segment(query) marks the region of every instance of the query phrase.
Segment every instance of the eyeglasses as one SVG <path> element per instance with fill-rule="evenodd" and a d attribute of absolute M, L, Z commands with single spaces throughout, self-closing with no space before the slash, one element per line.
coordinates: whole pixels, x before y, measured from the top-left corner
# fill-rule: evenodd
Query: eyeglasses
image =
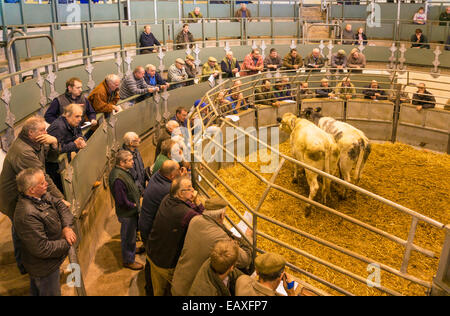
<path fill-rule="evenodd" d="M 183 189 L 180 191 L 189 191 L 193 192 L 194 190 L 194 188 L 189 188 L 187 189 Z"/>

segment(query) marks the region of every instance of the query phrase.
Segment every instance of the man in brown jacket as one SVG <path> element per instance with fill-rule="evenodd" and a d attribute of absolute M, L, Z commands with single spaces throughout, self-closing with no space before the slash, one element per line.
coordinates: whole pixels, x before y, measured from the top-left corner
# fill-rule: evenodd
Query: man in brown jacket
<path fill-rule="evenodd" d="M 366 67 L 366 59 L 364 55 L 356 48 L 354 48 L 350 53 L 350 55 L 347 60 L 347 66 L 349 71 L 350 69 L 352 73 L 362 73 L 362 69 Z"/>
<path fill-rule="evenodd" d="M 57 155 L 58 144 L 57 139 L 46 132 L 45 125 L 45 120 L 41 117 L 30 117 L 24 124 L 21 131 L 9 150 L 5 158 L 2 171 L 0 175 L 0 211 L 9 217 L 12 222 L 19 194 L 16 182 L 16 177 L 20 171 L 29 168 L 38 168 L 45 172 L 45 163 L 46 157 L 50 154 Z M 16 260 L 22 273 L 26 273 L 21 263 L 21 259 L 20 242 L 15 232 L 13 226 L 12 231 Z M 48 182 L 48 190 L 50 194 L 57 198 L 63 199 L 63 196 L 51 179 L 49 175 L 45 174 L 46 181 Z M 71 205 L 68 202 L 64 201 L 67 205 Z"/>
<path fill-rule="evenodd" d="M 283 58 L 283 62 L 282 66 L 285 68 L 292 70 L 296 70 L 302 67 L 303 65 L 303 60 L 301 56 L 300 56 L 295 48 L 294 48 L 290 50 L 290 52 Z"/>
<path fill-rule="evenodd" d="M 173 296 L 186 296 L 198 271 L 202 265 L 207 259 L 216 242 L 222 240 L 236 239 L 240 244 L 236 266 L 238 268 L 247 268 L 251 262 L 251 246 L 244 240 L 239 240 L 233 236 L 224 225 L 225 212 L 228 204 L 223 199 L 217 197 L 205 201 L 205 210 L 201 216 L 197 216 L 192 219 L 189 225 L 181 254 L 174 272 L 171 291 Z M 250 239 L 252 232 L 249 228 L 245 235 Z M 203 247 L 197 247 L 200 243 Z"/>
<path fill-rule="evenodd" d="M 89 101 L 94 108 L 97 113 L 104 113 L 105 117 L 107 117 L 114 111 L 120 111 L 121 109 L 117 104 L 120 99 L 119 93 L 120 81 L 120 77 L 114 74 L 109 74 L 105 79 L 105 80 L 96 87 L 93 90 L 88 97 Z"/>

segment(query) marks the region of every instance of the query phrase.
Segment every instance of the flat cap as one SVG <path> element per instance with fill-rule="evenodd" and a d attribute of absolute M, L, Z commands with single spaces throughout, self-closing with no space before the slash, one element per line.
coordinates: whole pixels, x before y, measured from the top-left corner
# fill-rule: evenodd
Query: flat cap
<path fill-rule="evenodd" d="M 185 65 L 185 61 L 183 59 L 179 58 L 178 57 L 175 61 L 175 62 L 180 64 Z"/>
<path fill-rule="evenodd" d="M 216 58 L 211 56 L 211 57 L 208 58 L 208 61 L 211 62 L 217 62 L 217 59 Z"/>
<path fill-rule="evenodd" d="M 207 200 L 206 199 L 205 206 L 205 210 L 217 210 L 222 209 L 228 206 L 228 204 L 226 201 L 219 197 L 214 197 Z"/>
<path fill-rule="evenodd" d="M 278 272 L 282 270 L 285 266 L 286 262 L 284 258 L 280 255 L 275 253 L 265 253 L 255 258 L 255 268 L 258 273 L 266 275 L 270 275 Z"/>
<path fill-rule="evenodd" d="M 193 61 L 196 59 L 191 55 L 187 55 L 186 58 L 186 60 L 190 60 Z"/>

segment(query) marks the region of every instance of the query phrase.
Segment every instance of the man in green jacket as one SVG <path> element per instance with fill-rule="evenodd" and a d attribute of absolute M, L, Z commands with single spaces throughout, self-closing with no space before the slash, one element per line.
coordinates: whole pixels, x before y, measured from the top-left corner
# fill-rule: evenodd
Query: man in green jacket
<path fill-rule="evenodd" d="M 439 21 L 442 21 L 438 24 L 441 26 L 443 26 L 447 25 L 448 22 L 450 22 L 450 6 L 447 6 L 445 12 L 442 12 L 439 17 Z"/>
<path fill-rule="evenodd" d="M 206 81 L 209 80 L 210 76 L 213 76 L 215 80 L 216 79 L 218 78 L 221 71 L 220 67 L 219 66 L 215 57 L 209 57 L 207 62 L 203 64 L 202 69 L 202 81 Z"/>
<path fill-rule="evenodd" d="M 202 266 L 198 272 L 188 293 L 189 296 L 235 296 L 235 287 L 237 278 L 244 274 L 234 267 L 238 258 L 239 250 L 238 244 L 234 241 L 230 240 L 223 240 L 217 242 L 214 246 L 211 252 L 210 257 Z"/>
<path fill-rule="evenodd" d="M 138 215 L 140 208 L 140 192 L 132 176 L 128 171 L 134 166 L 133 155 L 127 150 L 121 150 L 117 153 L 116 160 L 116 165 L 111 171 L 109 175 L 109 181 L 110 191 L 115 201 L 116 214 L 121 225 L 121 231 L 120 229 L 123 266 L 133 270 L 139 270 L 143 269 L 143 265 L 135 261 L 136 249 L 136 234 L 138 222 Z"/>
<path fill-rule="evenodd" d="M 199 7 L 195 7 L 193 11 L 189 12 L 188 15 L 189 18 L 188 23 L 195 23 L 200 22 L 203 17 L 202 12 L 201 14 L 200 9 Z"/>

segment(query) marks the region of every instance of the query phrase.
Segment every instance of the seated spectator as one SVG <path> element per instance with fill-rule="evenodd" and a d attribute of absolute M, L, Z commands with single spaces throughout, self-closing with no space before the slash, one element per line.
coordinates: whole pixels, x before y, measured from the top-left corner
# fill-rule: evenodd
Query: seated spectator
<path fill-rule="evenodd" d="M 188 79 L 195 79 L 197 75 L 197 68 L 194 62 L 195 60 L 193 56 L 191 55 L 187 55 L 185 59 L 185 63 L 184 68 L 188 76 Z M 190 85 L 194 84 L 194 80 L 186 82 L 186 85 Z"/>
<path fill-rule="evenodd" d="M 414 24 L 418 24 L 422 25 L 426 24 L 427 19 L 427 15 L 423 7 L 420 7 L 418 11 L 418 12 L 415 13 L 413 17 L 413 22 Z"/>
<path fill-rule="evenodd" d="M 226 94 L 227 93 L 223 90 L 222 90 L 220 91 L 219 91 L 214 101 L 214 104 L 220 113 L 225 113 L 231 111 L 231 102 L 229 101 L 225 98 Z"/>
<path fill-rule="evenodd" d="M 189 30 L 189 24 L 183 24 L 183 28 L 182 29 L 179 33 L 176 38 L 176 49 L 186 49 L 189 45 L 189 49 L 193 47 L 193 44 L 188 44 L 194 42 L 194 38 L 192 34 Z"/>
<path fill-rule="evenodd" d="M 251 16 L 251 12 L 250 11 L 247 7 L 245 3 L 241 3 L 240 9 L 237 10 L 235 14 L 235 17 L 240 18 L 246 18 L 250 21 Z"/>
<path fill-rule="evenodd" d="M 366 67 L 366 59 L 364 54 L 360 52 L 358 48 L 354 48 L 350 53 L 350 54 L 347 60 L 347 65 L 348 69 L 352 71 L 354 73 L 362 73 L 362 69 Z"/>
<path fill-rule="evenodd" d="M 347 24 L 342 32 L 342 45 L 353 45 L 354 43 L 355 36 L 352 30 L 352 26 L 351 24 Z"/>
<path fill-rule="evenodd" d="M 191 219 L 198 215 L 201 215 L 204 209 L 201 198 L 196 190 L 192 187 L 192 183 L 190 179 L 186 177 L 180 177 L 173 180 L 171 186 L 170 193 L 163 198 L 154 220 L 152 229 L 150 233 L 147 245 L 148 251 L 147 255 L 151 266 L 151 277 L 153 288 L 154 296 L 170 295 L 170 285 L 172 281 L 174 271 L 183 247 L 185 236 Z"/>
<path fill-rule="evenodd" d="M 364 29 L 361 27 L 360 27 L 354 37 L 355 41 L 355 43 L 353 44 L 360 46 L 361 44 L 365 46 L 368 43 L 366 34 L 364 33 Z"/>
<path fill-rule="evenodd" d="M 238 258 L 238 244 L 230 239 L 226 241 L 218 241 L 214 246 L 208 259 L 202 264 L 195 277 L 188 293 L 189 296 L 235 296 L 235 289 L 236 281 L 243 273 L 239 270 L 235 268 L 236 262 Z"/>
<path fill-rule="evenodd" d="M 439 17 L 439 21 L 442 21 L 438 24 L 441 26 L 445 26 L 449 24 L 447 23 L 450 22 L 450 6 L 447 6 L 445 11 L 441 13 Z"/>
<path fill-rule="evenodd" d="M 136 234 L 138 226 L 138 216 L 140 209 L 140 199 L 141 195 L 137 186 L 129 171 L 133 166 L 133 155 L 127 150 L 121 150 L 117 153 L 115 166 L 111 171 L 109 175 L 109 183 L 110 191 L 115 201 L 115 208 L 116 214 L 121 225 L 120 231 L 122 258 L 123 267 L 133 270 L 139 270 L 143 269 L 143 265 L 135 261 L 136 249 Z"/>
<path fill-rule="evenodd" d="M 82 133 L 80 124 L 82 119 L 83 109 L 79 104 L 71 104 L 65 107 L 64 114 L 54 121 L 47 129 L 48 134 L 57 138 L 59 146 L 59 153 L 67 153 L 67 157 L 70 163 L 73 156 L 72 153 L 77 153 L 81 149 L 86 148 L 86 141 Z"/>
<path fill-rule="evenodd" d="M 201 22 L 201 20 L 203 17 L 202 12 L 201 14 L 200 9 L 199 7 L 195 7 L 194 10 L 188 13 L 189 20 L 186 22 L 190 23 L 194 23 Z"/>
<path fill-rule="evenodd" d="M 148 86 L 157 87 L 161 90 L 166 90 L 169 86 L 169 85 L 161 76 L 156 70 L 155 66 L 151 64 L 146 64 L 145 69 L 144 79 Z"/>
<path fill-rule="evenodd" d="M 279 103 L 275 100 L 274 92 L 271 83 L 269 79 L 264 79 L 261 86 L 257 87 L 255 91 L 255 104 L 260 105 L 267 105 L 272 106 L 279 107 Z"/>
<path fill-rule="evenodd" d="M 324 78 L 321 81 L 321 83 L 320 88 L 319 88 L 315 90 L 316 96 L 318 98 L 334 98 L 335 96 L 334 92 L 333 91 L 329 86 L 329 83 L 328 79 Z"/>
<path fill-rule="evenodd" d="M 247 110 L 249 106 L 248 105 L 247 101 L 244 97 L 242 92 L 240 92 L 240 87 L 243 83 L 239 80 L 237 80 L 233 82 L 233 86 L 229 89 L 226 98 L 230 103 L 231 108 L 235 111 L 232 113 L 237 114 L 239 109 Z"/>
<path fill-rule="evenodd" d="M 148 175 L 145 169 L 144 163 L 142 157 L 138 148 L 141 142 L 140 138 L 136 133 L 132 132 L 127 132 L 123 138 L 123 144 L 122 149 L 127 150 L 133 155 L 133 159 L 134 163 L 132 168 L 130 168 L 129 172 L 133 178 L 141 194 L 142 195 L 146 186 L 146 184 L 149 179 Z"/>
<path fill-rule="evenodd" d="M 238 254 L 236 264 L 236 268 L 243 269 L 247 269 L 251 262 L 251 246 L 245 239 L 234 237 L 224 225 L 227 202 L 217 196 L 216 197 L 206 200 L 203 214 L 192 219 L 187 231 L 182 251 L 175 269 L 171 292 L 173 296 L 186 296 L 188 293 L 199 270 L 204 262 L 208 260 L 211 252 L 215 245 L 219 241 L 224 241 L 235 240 L 238 246 Z M 248 239 L 252 241 L 252 230 L 248 228 L 245 234 Z M 197 247 L 200 243 L 202 247 Z"/>
<path fill-rule="evenodd" d="M 0 175 L 0 212 L 6 215 L 13 222 L 14 214 L 19 193 L 16 181 L 16 176 L 23 170 L 29 168 L 38 168 L 45 172 L 45 162 L 50 156 L 57 155 L 58 143 L 56 138 L 47 134 L 45 121 L 42 117 L 34 116 L 29 118 L 25 121 L 19 134 L 10 147 L 3 161 L 2 169 Z M 12 224 L 12 238 L 17 265 L 22 275 L 27 273 L 22 262 L 22 245 Z M 48 185 L 48 190 L 55 198 L 64 199 L 63 195 L 54 183 L 49 175 L 45 173 L 45 178 Z M 64 201 L 67 205 L 71 206 L 68 202 Z"/>
<path fill-rule="evenodd" d="M 170 139 L 174 130 L 180 126 L 176 120 L 170 120 L 165 124 L 165 128 L 161 129 L 161 131 L 159 135 L 156 140 L 155 161 L 161 151 L 161 148 L 162 142 L 166 140 L 166 139 Z"/>
<path fill-rule="evenodd" d="M 227 51 L 225 56 L 221 62 L 220 67 L 221 65 L 221 70 L 225 78 L 231 78 L 235 76 L 239 73 L 241 68 L 240 67 L 239 63 L 236 58 L 233 57 L 233 53 L 230 49 L 229 51 Z"/>
<path fill-rule="evenodd" d="M 282 60 L 277 51 L 275 48 L 271 48 L 270 53 L 269 55 L 265 57 L 264 62 L 264 68 L 265 68 L 270 71 L 276 71 L 276 70 L 281 68 L 282 66 Z"/>
<path fill-rule="evenodd" d="M 104 113 L 106 119 L 114 111 L 121 111 L 121 108 L 117 104 L 120 98 L 119 93 L 120 77 L 114 74 L 109 74 L 105 79 L 105 80 L 92 90 L 88 98 L 89 101 L 97 113 Z"/>
<path fill-rule="evenodd" d="M 423 33 L 421 29 L 416 29 L 415 34 L 411 36 L 411 44 L 412 42 L 411 48 L 424 48 L 429 49 L 430 47 L 430 45 L 426 43 L 428 42 L 426 37 Z"/>
<path fill-rule="evenodd" d="M 419 83 L 417 86 L 418 90 L 417 91 L 413 96 L 412 100 L 412 104 L 417 106 L 416 107 L 417 111 L 421 111 L 423 109 L 432 108 L 436 107 L 435 106 L 436 101 L 435 98 L 430 92 L 426 90 L 426 87 L 424 83 Z"/>
<path fill-rule="evenodd" d="M 364 97 L 365 99 L 380 100 L 387 100 L 388 98 L 385 91 L 379 88 L 378 82 L 376 80 L 372 80 L 371 84 L 369 85 L 368 89 L 367 89 L 363 91 Z"/>
<path fill-rule="evenodd" d="M 347 100 L 352 98 L 356 96 L 356 91 L 355 87 L 351 81 L 349 77 L 343 79 L 340 83 L 338 83 L 335 89 L 336 93 L 336 95 L 342 99 Z"/>
<path fill-rule="evenodd" d="M 23 264 L 30 277 L 30 296 L 61 296 L 60 281 L 60 268 L 68 254 L 70 248 L 78 238 L 72 229 L 73 221 L 73 216 L 70 210 L 63 201 L 47 193 L 48 184 L 45 179 L 44 172 L 39 168 L 30 168 L 21 171 L 17 177 L 17 187 L 20 193 L 14 214 L 14 226 L 23 247 Z"/>
<path fill-rule="evenodd" d="M 297 101 L 301 101 L 299 100 L 314 98 L 315 96 L 314 91 L 310 89 L 309 90 L 309 86 L 308 82 L 304 82 L 300 84 L 297 94 Z"/>
<path fill-rule="evenodd" d="M 307 58 L 305 64 L 306 62 L 306 68 L 311 71 L 314 72 L 320 72 L 320 68 L 324 67 L 325 63 L 325 62 L 324 58 L 320 55 L 320 51 L 318 48 L 314 48 L 312 52 Z"/>
<path fill-rule="evenodd" d="M 152 93 L 155 91 L 159 91 L 160 88 L 151 86 L 145 82 L 144 78 L 145 72 L 144 68 L 141 66 L 137 66 L 133 72 L 125 77 L 121 83 L 120 90 L 120 98 L 123 100 L 131 97 L 135 95 L 144 95 L 148 93 Z M 139 100 L 133 100 L 129 102 L 130 106 Z"/>
<path fill-rule="evenodd" d="M 285 272 L 286 260 L 281 256 L 274 253 L 266 253 L 260 255 L 255 258 L 255 267 L 257 278 L 253 278 L 247 275 L 243 275 L 238 278 L 236 282 L 236 290 L 235 292 L 236 296 L 281 296 L 276 290 L 282 280 L 284 288 L 289 296 L 296 296 L 298 294 L 294 288 L 294 281 L 292 277 Z"/>
<path fill-rule="evenodd" d="M 302 67 L 303 65 L 303 61 L 301 56 L 300 56 L 295 48 L 294 48 L 290 50 L 290 52 L 283 58 L 283 62 L 282 66 L 287 69 L 296 70 Z"/>
<path fill-rule="evenodd" d="M 261 55 L 260 54 L 260 50 L 258 49 L 252 49 L 252 52 L 245 57 L 242 66 L 241 70 L 241 75 L 244 76 L 257 74 L 259 72 L 263 70 L 264 66 L 263 59 Z"/>
<path fill-rule="evenodd" d="M 176 84 L 171 84 L 172 89 L 173 88 L 178 88 L 185 85 L 186 84 L 181 82 L 184 81 L 188 79 L 188 76 L 185 70 L 185 62 L 182 58 L 178 58 L 174 61 L 176 62 L 170 66 L 168 70 L 168 78 L 169 82 L 174 83 Z"/>
<path fill-rule="evenodd" d="M 274 95 L 277 99 L 279 101 L 292 100 L 291 90 L 291 86 L 289 83 L 289 78 L 285 76 L 278 80 L 277 81 L 274 87 Z"/>
<path fill-rule="evenodd" d="M 332 73 L 338 73 L 336 72 L 343 73 L 343 70 L 346 69 L 347 65 L 347 59 L 345 50 L 341 49 L 342 50 L 338 50 L 338 52 L 332 55 L 331 62 L 331 67 L 334 68 L 336 68 L 331 70 Z"/>
<path fill-rule="evenodd" d="M 207 62 L 203 64 L 202 69 L 202 81 L 207 81 L 212 76 L 215 80 L 219 78 L 219 74 L 221 73 L 221 70 L 219 66 L 215 57 L 209 57 Z"/>
<path fill-rule="evenodd" d="M 144 47 L 146 48 L 140 50 L 140 54 L 146 54 L 153 53 L 157 52 L 158 47 L 161 46 L 160 42 L 156 39 L 153 33 L 151 33 L 151 26 L 149 25 L 144 25 L 144 30 L 141 34 L 139 39 L 141 49 L 143 46 Z"/>
<path fill-rule="evenodd" d="M 97 126 L 96 113 L 94 109 L 87 98 L 82 92 L 82 81 L 78 78 L 74 77 L 66 81 L 66 89 L 65 93 L 59 96 L 52 101 L 44 116 L 45 120 L 50 124 L 54 121 L 60 116 L 64 113 L 64 108 L 68 105 L 73 103 L 81 105 L 83 108 L 83 113 L 82 118 L 81 125 L 85 122 L 87 117 L 87 121 L 91 122 L 92 126 Z M 93 132 L 89 133 L 89 137 L 90 136 Z"/>

